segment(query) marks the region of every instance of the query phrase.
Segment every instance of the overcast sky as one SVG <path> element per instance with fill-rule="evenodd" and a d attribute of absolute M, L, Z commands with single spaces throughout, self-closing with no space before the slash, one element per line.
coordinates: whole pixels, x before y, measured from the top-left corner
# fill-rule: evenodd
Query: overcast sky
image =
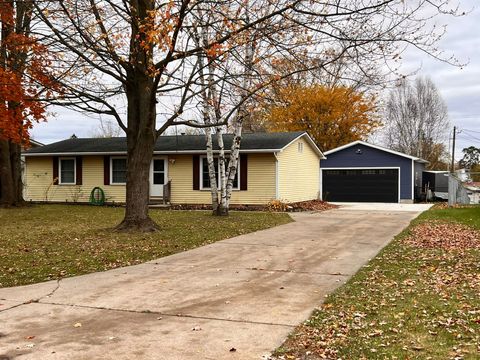
<path fill-rule="evenodd" d="M 480 5 L 478 0 L 462 0 L 462 9 L 471 11 L 468 15 L 458 18 L 447 18 L 438 20 L 448 24 L 447 33 L 438 46 L 445 50 L 445 55 L 454 54 L 463 63 L 469 63 L 463 68 L 457 68 L 431 58 L 427 55 L 411 49 L 403 55 L 405 72 L 420 68 L 419 74 L 430 76 L 440 91 L 447 104 L 452 125 L 456 125 L 460 131 L 457 137 L 456 158 L 461 159 L 461 149 L 471 145 L 480 147 L 480 25 Z M 88 117 L 82 114 L 60 108 L 52 109 L 54 113 L 49 118 L 48 122 L 36 125 L 32 131 L 32 137 L 36 140 L 46 144 L 65 139 L 75 134 L 79 137 L 89 137 L 98 125 L 98 117 Z"/>

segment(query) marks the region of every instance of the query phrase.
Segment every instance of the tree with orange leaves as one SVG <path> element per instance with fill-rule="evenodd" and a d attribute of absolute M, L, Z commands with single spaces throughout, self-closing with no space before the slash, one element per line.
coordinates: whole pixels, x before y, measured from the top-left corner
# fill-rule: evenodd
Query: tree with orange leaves
<path fill-rule="evenodd" d="M 29 146 L 29 131 L 34 123 L 45 120 L 45 104 L 38 100 L 38 96 L 48 97 L 49 91 L 54 85 L 45 69 L 48 65 L 47 54 L 44 47 L 37 42 L 31 35 L 32 9 L 32 1 L 5 1 L 0 3 L 0 20 L 1 24 L 0 45 L 0 206 L 12 206 L 21 204 L 23 200 L 23 187 L 21 177 L 21 148 Z"/>
<path fill-rule="evenodd" d="M 329 87 L 317 84 L 307 87 L 293 85 L 279 89 L 276 95 L 275 103 L 267 109 L 265 117 L 266 126 L 269 131 L 307 131 L 315 140 L 320 147 L 324 151 L 343 145 L 352 141 L 365 139 L 376 129 L 381 125 L 376 112 L 377 106 L 374 97 L 346 86 L 339 86 Z"/>

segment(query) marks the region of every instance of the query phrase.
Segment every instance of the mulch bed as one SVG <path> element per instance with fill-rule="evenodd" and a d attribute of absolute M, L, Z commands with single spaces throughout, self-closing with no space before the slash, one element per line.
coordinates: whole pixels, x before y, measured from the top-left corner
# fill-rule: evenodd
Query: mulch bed
<path fill-rule="evenodd" d="M 291 203 L 283 203 L 276 200 L 274 205 L 269 205 L 265 206 L 259 205 L 231 205 L 229 210 L 236 211 L 261 211 L 284 212 L 318 211 L 324 211 L 340 207 L 338 205 L 334 205 L 324 201 L 318 200 L 309 200 L 311 201 L 306 201 Z M 172 205 L 170 209 L 177 210 L 212 210 L 212 205 L 202 204 L 197 205 L 193 204 L 180 204 L 178 205 Z"/>
<path fill-rule="evenodd" d="M 464 225 L 445 222 L 436 221 L 432 222 L 427 222 L 417 225 L 410 231 L 410 235 L 404 239 L 404 242 L 410 245 L 422 248 L 434 248 L 446 250 L 480 249 L 480 231 L 476 230 Z"/>

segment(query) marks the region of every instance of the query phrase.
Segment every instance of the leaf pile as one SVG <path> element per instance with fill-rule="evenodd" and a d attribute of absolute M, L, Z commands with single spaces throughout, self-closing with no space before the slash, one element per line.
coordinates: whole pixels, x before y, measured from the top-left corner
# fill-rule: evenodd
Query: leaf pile
<path fill-rule="evenodd" d="M 337 208 L 340 206 L 323 201 L 319 200 L 311 200 L 309 201 L 305 201 L 293 203 L 289 203 L 286 208 L 286 211 L 324 211 Z"/>
<path fill-rule="evenodd" d="M 406 237 L 404 241 L 406 243 L 413 246 L 425 248 L 434 248 L 446 250 L 459 250 L 480 248 L 480 231 L 473 229 L 472 228 L 461 224 L 434 221 L 432 222 L 426 222 L 418 225 L 411 230 L 410 236 Z"/>

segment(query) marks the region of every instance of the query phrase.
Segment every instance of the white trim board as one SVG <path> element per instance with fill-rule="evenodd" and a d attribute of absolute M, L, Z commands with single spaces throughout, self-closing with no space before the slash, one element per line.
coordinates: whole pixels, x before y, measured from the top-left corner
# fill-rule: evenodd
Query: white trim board
<path fill-rule="evenodd" d="M 325 152 L 324 155 L 328 155 L 348 148 L 357 145 L 363 145 L 369 147 L 396 155 L 417 161 L 421 163 L 429 163 L 426 160 L 416 157 L 399 152 L 380 146 L 371 144 L 364 141 L 358 140 L 347 144 L 330 150 Z"/>
<path fill-rule="evenodd" d="M 322 201 L 323 199 L 323 170 L 359 170 L 380 169 L 397 169 L 398 171 L 398 203 L 402 202 L 401 201 L 401 168 L 399 167 L 323 167 L 325 168 L 320 168 L 320 197 Z"/>

